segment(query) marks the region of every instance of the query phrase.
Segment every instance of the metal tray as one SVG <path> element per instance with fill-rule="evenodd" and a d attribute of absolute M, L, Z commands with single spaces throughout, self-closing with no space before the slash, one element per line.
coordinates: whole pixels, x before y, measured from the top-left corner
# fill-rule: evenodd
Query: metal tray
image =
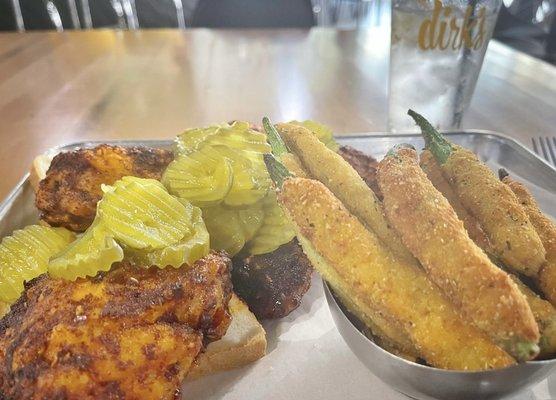
<path fill-rule="evenodd" d="M 264 323 L 267 332 L 268 354 L 260 361 L 244 368 L 207 377 L 184 385 L 184 398 L 209 399 L 320 399 L 382 399 L 395 400 L 408 398 L 396 392 L 372 375 L 351 352 L 336 330 L 325 299 L 321 280 L 315 274 L 312 287 L 304 298 L 300 307 L 287 317 L 277 321 L 268 321 Z M 556 169 L 514 140 L 494 132 L 473 130 L 462 132 L 447 133 L 451 140 L 473 150 L 494 169 L 505 168 L 516 178 L 524 182 L 533 193 L 544 211 L 556 218 Z M 10 234 L 13 230 L 37 221 L 38 215 L 34 205 L 34 195 L 27 174 L 0 205 L 0 237 Z M 352 146 L 379 159 L 395 144 L 409 143 L 420 149 L 425 145 L 418 134 L 387 134 L 379 133 L 338 137 L 338 143 Z M 102 143 L 126 146 L 148 146 L 168 148 L 173 144 L 171 140 L 141 140 L 135 141 L 83 142 L 50 149 L 51 154 L 82 148 L 90 148 Z M 556 374 L 541 383 L 528 392 L 516 395 L 514 399 L 543 400 L 556 397 Z"/>

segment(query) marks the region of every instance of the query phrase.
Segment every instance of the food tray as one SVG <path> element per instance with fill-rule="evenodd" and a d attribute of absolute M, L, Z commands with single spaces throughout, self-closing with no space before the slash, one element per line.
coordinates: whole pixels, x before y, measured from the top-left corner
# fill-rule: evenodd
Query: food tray
<path fill-rule="evenodd" d="M 240 400 L 249 399 L 302 399 L 306 400 L 339 399 L 355 399 L 397 400 L 408 399 L 405 395 L 396 392 L 370 373 L 349 349 L 337 331 L 327 306 L 320 278 L 315 272 L 311 288 L 304 298 L 299 308 L 287 317 L 276 321 L 267 321 L 263 323 L 267 332 L 268 348 L 267 356 L 255 363 L 243 368 L 210 376 L 185 384 L 183 388 L 183 398 Z M 502 167 L 508 170 L 512 176 L 524 182 L 532 192 L 545 212 L 556 218 L 556 170 L 519 143 L 498 133 L 474 130 L 470 131 L 449 133 L 450 140 L 473 150 L 495 170 Z M 0 236 L 6 236 L 16 229 L 37 221 L 37 212 L 34 206 L 34 197 L 27 174 L 0 206 Z M 338 137 L 338 142 L 343 145 L 350 145 L 379 159 L 395 144 L 408 143 L 421 150 L 423 142 L 418 134 L 385 134 L 381 133 Z M 515 395 L 512 400 L 547 400 L 556 399 L 556 374 L 526 392 Z M 103 143 L 126 146 L 147 146 L 170 148 L 172 141 L 134 141 L 84 142 L 51 149 L 52 153 L 97 145 Z"/>

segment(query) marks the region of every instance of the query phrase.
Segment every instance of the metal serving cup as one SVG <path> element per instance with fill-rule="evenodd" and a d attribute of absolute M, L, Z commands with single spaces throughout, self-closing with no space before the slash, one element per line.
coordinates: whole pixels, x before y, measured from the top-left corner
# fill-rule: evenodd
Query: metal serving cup
<path fill-rule="evenodd" d="M 344 340 L 353 352 L 359 359 L 373 374 L 399 392 L 418 400 L 474 400 L 501 399 L 515 394 L 541 381 L 551 374 L 556 367 L 556 359 L 543 361 L 532 361 L 503 369 L 478 372 L 451 371 L 439 369 L 411 362 L 390 353 L 383 349 L 362 333 L 347 315 L 343 306 L 331 291 L 325 281 L 323 281 L 327 301 L 336 326 Z"/>

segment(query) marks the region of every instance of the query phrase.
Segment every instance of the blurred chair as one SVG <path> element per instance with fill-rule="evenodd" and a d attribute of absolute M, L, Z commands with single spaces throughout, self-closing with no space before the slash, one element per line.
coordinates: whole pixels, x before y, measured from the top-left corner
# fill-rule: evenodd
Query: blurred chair
<path fill-rule="evenodd" d="M 13 30 L 24 31 L 28 29 L 55 29 L 60 31 L 66 29 L 91 29 L 97 27 L 107 27 L 125 29 L 137 29 L 141 27 L 177 27 L 184 30 L 187 26 L 186 13 L 190 17 L 197 0 L 57 0 L 0 0 L 0 30 Z M 139 18 L 138 10 L 141 6 L 142 18 Z M 1 11 L 2 7 L 5 11 Z"/>
<path fill-rule="evenodd" d="M 14 16 L 15 21 L 17 30 L 19 31 L 23 31 L 25 30 L 25 26 L 22 14 L 21 7 L 19 0 L 11 0 Z"/>
<path fill-rule="evenodd" d="M 39 0 L 34 3 L 37 7 L 32 9 L 29 17 L 32 21 L 28 24 L 32 27 L 42 29 L 53 28 L 58 31 L 62 31 L 69 26 L 64 27 L 64 24 L 61 11 L 54 0 Z M 65 4 L 58 0 L 59 4 L 66 8 L 71 22 L 71 27 L 78 30 L 81 26 L 78 9 L 75 0 L 65 0 Z M 26 31 L 26 24 L 22 10 L 20 0 L 11 0 L 12 10 L 16 28 L 19 31 Z"/>
<path fill-rule="evenodd" d="M 493 36 L 497 39 L 510 46 L 526 53 L 532 56 L 554 63 L 554 50 L 556 47 L 556 40 L 554 31 L 556 23 L 556 0 L 504 0 L 502 4 Z"/>
<path fill-rule="evenodd" d="M 61 16 L 55 3 L 51 0 L 43 0 L 43 3 L 46 9 L 48 15 L 52 24 L 57 31 L 63 31 L 64 29 Z"/>
<path fill-rule="evenodd" d="M 189 11 L 192 8 L 189 0 L 136 0 L 136 5 L 138 16 L 139 25 L 143 28 L 152 28 L 177 27 L 184 30 L 187 26 L 185 14 L 185 7 L 187 6 Z"/>
<path fill-rule="evenodd" d="M 81 27 L 81 23 L 80 23 L 78 11 L 76 1 L 74 0 L 67 0 L 67 4 L 69 11 L 73 29 L 80 29 Z"/>
<path fill-rule="evenodd" d="M 298 28 L 307 28 L 315 25 L 312 2 L 308 0 L 200 0 L 193 14 L 192 25 L 196 27 L 223 28 L 277 28 L 281 27 Z"/>
<path fill-rule="evenodd" d="M 93 26 L 92 21 L 92 17 L 90 8 L 88 0 L 78 0 L 80 1 L 81 9 L 81 13 L 83 20 L 83 24 L 82 26 L 87 29 L 91 29 Z"/>
<path fill-rule="evenodd" d="M 126 17 L 127 25 L 128 29 L 138 29 L 139 25 L 135 0 L 121 0 L 122 3 L 122 7 Z"/>
<path fill-rule="evenodd" d="M 174 4 L 176 9 L 176 14 L 178 26 L 181 29 L 185 29 L 186 27 L 184 11 L 183 3 L 182 0 L 174 0 Z"/>

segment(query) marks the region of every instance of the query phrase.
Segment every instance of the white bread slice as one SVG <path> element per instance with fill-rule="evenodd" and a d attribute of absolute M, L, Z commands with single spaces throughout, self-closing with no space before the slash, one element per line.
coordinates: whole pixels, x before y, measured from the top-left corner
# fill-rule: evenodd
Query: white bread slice
<path fill-rule="evenodd" d="M 246 365 L 259 359 L 266 354 L 266 333 L 264 329 L 245 303 L 233 294 L 229 304 L 229 309 L 232 316 L 232 321 L 224 337 L 217 341 L 211 343 L 207 346 L 206 351 L 197 358 L 196 364 L 189 373 L 186 380 L 193 380 L 213 373 L 232 369 Z"/>
<path fill-rule="evenodd" d="M 53 153 L 45 153 L 38 156 L 33 160 L 30 171 L 29 180 L 32 187 L 35 192 L 38 190 L 39 182 L 45 177 L 52 160 L 56 154 Z"/>
<path fill-rule="evenodd" d="M 244 366 L 261 358 L 266 354 L 267 343 L 265 330 L 245 303 L 237 297 L 234 292 L 229 303 L 229 310 L 232 317 L 232 321 L 224 337 L 217 341 L 210 343 L 205 350 L 198 358 L 195 365 L 189 373 L 186 379 L 193 380 L 211 374 Z M 52 160 L 55 154 L 44 154 L 34 159 L 30 173 L 30 182 L 34 190 L 38 190 L 38 183 L 44 178 Z"/>

